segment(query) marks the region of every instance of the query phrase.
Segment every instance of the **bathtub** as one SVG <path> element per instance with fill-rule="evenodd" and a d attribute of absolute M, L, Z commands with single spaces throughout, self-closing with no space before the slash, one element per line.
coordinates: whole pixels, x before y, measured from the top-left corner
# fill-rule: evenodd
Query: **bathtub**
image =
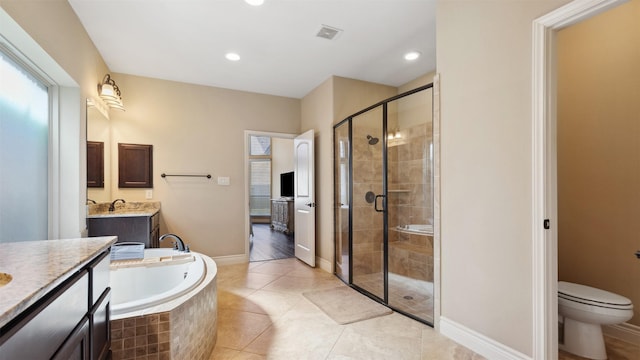
<path fill-rule="evenodd" d="M 112 290 L 111 305 L 111 313 L 112 319 L 117 319 L 121 315 L 153 307 L 173 300 L 189 292 L 200 284 L 206 273 L 203 258 L 197 253 L 185 253 L 166 248 L 145 249 L 145 260 L 116 261 L 112 263 L 110 275 L 110 285 Z"/>
<path fill-rule="evenodd" d="M 112 261 L 110 275 L 111 297 L 111 322 L 112 360 L 129 359 L 132 353 L 141 358 L 149 356 L 172 359 L 208 359 L 217 339 L 217 268 L 215 262 L 209 257 L 195 252 L 185 253 L 166 248 L 146 249 L 143 260 Z M 147 339 L 142 346 L 138 343 L 141 338 Z"/>
<path fill-rule="evenodd" d="M 407 225 L 398 225 L 396 228 L 397 230 L 406 232 L 422 234 L 429 235 L 433 235 L 433 225 L 427 224 L 411 224 Z"/>

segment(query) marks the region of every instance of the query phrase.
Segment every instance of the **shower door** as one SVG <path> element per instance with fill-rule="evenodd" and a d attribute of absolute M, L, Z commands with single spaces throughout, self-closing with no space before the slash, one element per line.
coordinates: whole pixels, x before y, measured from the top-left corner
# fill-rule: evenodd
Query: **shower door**
<path fill-rule="evenodd" d="M 397 311 L 426 323 L 433 323 L 433 283 L 434 277 L 433 262 L 433 143 L 432 120 L 432 91 L 429 85 L 394 97 L 355 114 L 334 127 L 334 176 L 336 275 L 353 287 Z"/>
<path fill-rule="evenodd" d="M 386 174 L 383 170 L 385 166 L 384 146 L 385 132 L 384 106 L 381 105 L 351 118 L 352 134 L 352 192 L 353 196 L 352 209 L 352 284 L 385 302 L 386 302 L 386 287 L 385 228 L 385 212 L 386 202 L 384 190 Z"/>

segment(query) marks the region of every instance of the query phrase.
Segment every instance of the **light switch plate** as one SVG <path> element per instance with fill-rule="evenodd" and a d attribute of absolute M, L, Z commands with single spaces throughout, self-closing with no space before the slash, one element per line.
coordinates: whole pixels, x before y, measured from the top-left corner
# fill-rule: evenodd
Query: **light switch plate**
<path fill-rule="evenodd" d="M 153 194 L 152 190 L 146 190 L 145 194 L 145 198 L 147 199 L 151 199 L 153 198 Z"/>
<path fill-rule="evenodd" d="M 221 185 L 226 186 L 230 185 L 230 178 L 228 177 L 218 177 L 217 179 L 218 185 Z"/>

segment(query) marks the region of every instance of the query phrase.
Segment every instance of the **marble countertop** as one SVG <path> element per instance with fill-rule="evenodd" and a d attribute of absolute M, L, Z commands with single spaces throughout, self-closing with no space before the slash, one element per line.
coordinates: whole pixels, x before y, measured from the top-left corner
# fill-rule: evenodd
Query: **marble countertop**
<path fill-rule="evenodd" d="M 130 202 L 124 203 L 118 202 L 115 206 L 115 211 L 108 211 L 110 203 L 101 203 L 88 205 L 87 218 L 120 217 L 147 216 L 152 216 L 160 211 L 160 202 Z"/>
<path fill-rule="evenodd" d="M 32 241 L 20 242 L 0 243 L 0 272 L 9 273 L 13 278 L 8 284 L 0 287 L 0 327 L 5 325 L 19 314 L 73 274 L 77 270 L 86 264 L 97 254 L 110 247 L 116 240 L 116 236 L 108 236 L 104 237 L 98 237 L 75 239 Z"/>

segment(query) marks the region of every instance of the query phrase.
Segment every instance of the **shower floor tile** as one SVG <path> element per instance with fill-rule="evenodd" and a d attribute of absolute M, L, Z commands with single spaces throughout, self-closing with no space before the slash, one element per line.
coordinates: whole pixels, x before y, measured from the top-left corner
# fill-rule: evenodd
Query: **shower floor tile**
<path fill-rule="evenodd" d="M 405 276 L 389 273 L 388 283 L 389 285 L 389 305 L 398 310 L 412 315 L 433 324 L 433 283 L 421 280 L 413 279 Z M 354 284 L 374 294 L 382 296 L 383 290 L 382 273 L 374 273 L 370 274 L 354 276 Z"/>

